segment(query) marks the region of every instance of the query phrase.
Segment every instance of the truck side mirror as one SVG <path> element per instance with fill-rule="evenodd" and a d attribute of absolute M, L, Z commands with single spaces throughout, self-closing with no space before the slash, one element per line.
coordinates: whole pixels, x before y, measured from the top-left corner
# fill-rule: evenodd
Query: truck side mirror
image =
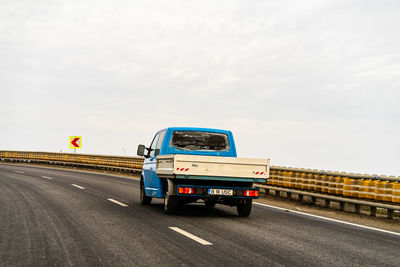
<path fill-rule="evenodd" d="M 155 156 L 158 156 L 160 153 L 160 149 L 156 149 L 155 152 Z"/>
<path fill-rule="evenodd" d="M 145 149 L 146 149 L 144 145 L 140 144 L 141 145 L 138 145 L 137 151 L 137 155 L 140 156 L 145 156 Z"/>

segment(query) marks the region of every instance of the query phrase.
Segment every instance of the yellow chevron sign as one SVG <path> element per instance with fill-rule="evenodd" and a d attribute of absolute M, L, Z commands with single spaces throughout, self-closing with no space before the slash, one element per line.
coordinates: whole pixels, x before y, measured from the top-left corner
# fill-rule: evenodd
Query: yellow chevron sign
<path fill-rule="evenodd" d="M 81 136 L 70 136 L 69 139 L 69 148 L 74 149 L 80 149 L 82 147 L 82 143 L 81 140 L 82 140 Z"/>

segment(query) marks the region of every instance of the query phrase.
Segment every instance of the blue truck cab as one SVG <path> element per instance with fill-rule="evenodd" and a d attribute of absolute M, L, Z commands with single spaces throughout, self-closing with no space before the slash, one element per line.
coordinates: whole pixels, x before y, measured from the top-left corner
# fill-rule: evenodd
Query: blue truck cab
<path fill-rule="evenodd" d="M 160 158 L 168 158 L 168 155 L 209 156 L 206 158 L 223 157 L 226 161 L 229 158 L 237 158 L 237 154 L 234 139 L 231 131 L 226 130 L 203 128 L 179 127 L 172 127 L 158 131 L 155 135 L 149 147 L 139 144 L 137 154 L 145 157 L 142 170 L 140 184 L 140 204 L 147 205 L 151 203 L 152 198 L 164 198 L 164 206 L 165 212 L 169 214 L 176 213 L 180 205 L 200 200 L 204 200 L 206 207 L 212 207 L 218 203 L 237 207 L 239 216 L 249 216 L 251 211 L 252 199 L 259 197 L 259 190 L 253 187 L 253 182 L 265 182 L 266 179 L 258 177 L 236 177 L 233 175 L 229 177 L 225 177 L 201 175 L 188 175 L 176 173 L 170 173 L 163 175 L 157 174 L 157 165 Z M 197 167 L 198 163 L 194 162 L 190 166 Z M 181 168 L 182 172 L 190 168 Z M 172 162 L 169 159 L 164 162 Z"/>

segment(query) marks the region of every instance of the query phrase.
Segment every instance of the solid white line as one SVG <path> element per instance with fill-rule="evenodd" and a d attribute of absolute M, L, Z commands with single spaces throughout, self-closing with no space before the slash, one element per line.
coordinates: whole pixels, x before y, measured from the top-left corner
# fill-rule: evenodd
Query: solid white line
<path fill-rule="evenodd" d="M 110 198 L 106 199 L 108 200 L 119 205 L 124 207 L 128 207 L 129 206 L 125 204 L 116 200 Z"/>
<path fill-rule="evenodd" d="M 298 211 L 288 209 L 274 206 L 262 203 L 257 202 L 253 202 L 253 203 L 258 205 L 267 207 L 284 211 L 298 214 L 316 218 L 325 220 L 339 223 L 354 226 L 361 228 L 372 230 L 376 231 L 395 235 L 400 236 L 400 233 L 381 229 L 367 226 L 349 222 L 339 220 L 321 216 L 317 215 L 310 214 Z"/>
<path fill-rule="evenodd" d="M 83 187 L 75 184 L 71 184 L 71 185 L 80 189 L 86 189 Z"/>
<path fill-rule="evenodd" d="M 15 171 L 13 172 L 23 174 L 25 172 L 21 171 Z"/>
<path fill-rule="evenodd" d="M 53 178 L 46 176 L 41 176 L 41 177 L 47 179 L 51 179 L 49 180 L 53 179 Z"/>
<path fill-rule="evenodd" d="M 169 227 L 170 229 L 175 231 L 195 241 L 203 245 L 211 245 L 213 244 L 209 242 L 196 236 L 181 229 L 177 227 Z"/>

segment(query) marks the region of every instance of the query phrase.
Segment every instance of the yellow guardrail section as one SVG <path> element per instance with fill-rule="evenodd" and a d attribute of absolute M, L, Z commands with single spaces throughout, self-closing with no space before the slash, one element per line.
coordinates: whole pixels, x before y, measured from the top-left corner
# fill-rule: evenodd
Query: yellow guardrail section
<path fill-rule="evenodd" d="M 143 164 L 143 158 L 137 157 L 112 156 L 102 155 L 78 154 L 67 153 L 45 152 L 35 152 L 13 151 L 0 151 L 0 158 L 20 159 L 39 160 L 49 161 L 70 162 L 86 164 L 101 165 L 120 167 L 128 168 L 141 169 Z"/>
<path fill-rule="evenodd" d="M 371 175 L 326 171 L 307 169 L 299 169 L 293 168 L 272 166 L 270 169 L 270 177 L 267 182 L 268 185 L 273 185 L 283 187 L 326 193 L 340 196 L 365 199 L 390 202 L 396 203 L 400 203 L 400 177 Z"/>
<path fill-rule="evenodd" d="M 319 192 L 335 195 L 349 197 L 397 203 L 400 203 L 400 177 L 356 174 L 340 172 L 335 172 L 307 169 L 302 169 L 273 166 L 270 169 L 270 177 L 267 182 L 268 185 L 273 185 L 283 187 Z M 124 168 L 142 169 L 143 162 L 143 158 L 139 157 L 113 156 L 48 152 L 3 151 L 0 151 L 0 158 L 37 160 L 50 161 L 69 162 L 98 165 L 112 166 Z"/>

